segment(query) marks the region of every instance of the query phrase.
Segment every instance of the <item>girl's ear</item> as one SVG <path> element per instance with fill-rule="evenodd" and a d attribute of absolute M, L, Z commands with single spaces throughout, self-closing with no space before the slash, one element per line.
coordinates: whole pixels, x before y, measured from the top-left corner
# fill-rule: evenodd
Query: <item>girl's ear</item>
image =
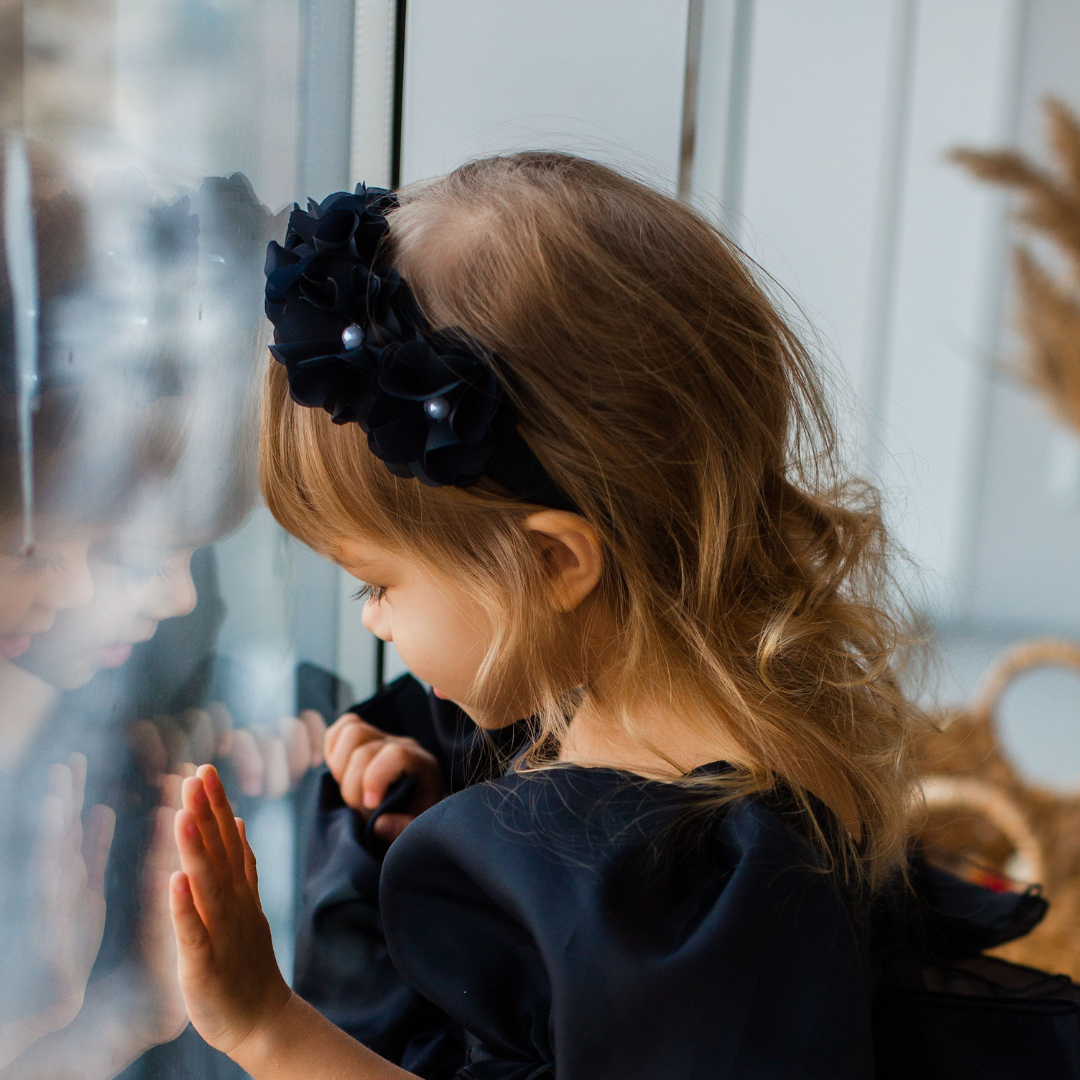
<path fill-rule="evenodd" d="M 600 581 L 603 562 L 602 548 L 596 530 L 580 516 L 565 511 L 545 510 L 530 515 L 524 522 L 524 526 L 536 542 L 552 584 L 552 601 L 557 610 L 564 612 L 574 611 L 593 591 Z"/>

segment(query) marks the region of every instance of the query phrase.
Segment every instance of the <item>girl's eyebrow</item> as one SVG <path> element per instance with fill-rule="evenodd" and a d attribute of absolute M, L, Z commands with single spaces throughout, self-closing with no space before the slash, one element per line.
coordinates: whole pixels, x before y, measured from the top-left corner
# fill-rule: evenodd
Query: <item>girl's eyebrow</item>
<path fill-rule="evenodd" d="M 377 575 L 381 570 L 376 560 L 360 558 L 350 559 L 344 566 L 350 571 L 360 576 L 365 576 L 373 573 Z"/>

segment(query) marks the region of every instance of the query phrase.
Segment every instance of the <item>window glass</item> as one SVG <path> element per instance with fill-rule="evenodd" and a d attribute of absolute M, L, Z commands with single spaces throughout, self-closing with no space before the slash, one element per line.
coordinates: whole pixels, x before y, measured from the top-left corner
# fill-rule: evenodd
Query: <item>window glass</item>
<path fill-rule="evenodd" d="M 297 547 L 260 505 L 257 482 L 257 396 L 266 354 L 262 299 L 265 245 L 280 236 L 297 187 L 305 41 L 298 0 L 29 0 L 0 6 L 0 94 L 3 263 L 0 288 L 0 790 L 0 1061 L 18 1075 L 227 1077 L 243 1074 L 186 1028 L 175 980 L 167 909 L 154 899 L 171 869 L 168 808 L 177 798 L 177 776 L 209 761 L 218 767 L 260 859 L 262 894 L 283 969 L 290 972 L 297 862 L 296 807 L 311 791 L 323 728 L 351 692 L 332 675 L 338 572 Z M 297 650 L 297 627 L 311 631 Z"/>

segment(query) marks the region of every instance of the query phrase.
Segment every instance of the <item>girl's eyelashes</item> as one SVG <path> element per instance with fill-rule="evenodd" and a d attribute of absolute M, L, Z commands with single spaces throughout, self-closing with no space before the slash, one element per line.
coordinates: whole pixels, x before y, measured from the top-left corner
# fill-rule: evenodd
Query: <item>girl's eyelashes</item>
<path fill-rule="evenodd" d="M 359 601 L 377 603 L 381 601 L 384 597 L 386 592 L 386 587 L 367 584 L 364 584 L 353 596 L 354 600 Z"/>
<path fill-rule="evenodd" d="M 122 564 L 121 568 L 124 574 L 135 584 L 143 584 L 152 579 L 156 579 L 160 581 L 169 581 L 172 576 L 172 570 L 168 564 Z"/>
<path fill-rule="evenodd" d="M 130 583 L 137 586 L 142 585 L 153 579 L 164 582 L 173 579 L 174 571 L 168 558 L 162 559 L 162 549 L 148 548 L 124 544 L 116 538 L 108 538 L 94 545 L 92 550 L 94 560 L 112 567 Z"/>

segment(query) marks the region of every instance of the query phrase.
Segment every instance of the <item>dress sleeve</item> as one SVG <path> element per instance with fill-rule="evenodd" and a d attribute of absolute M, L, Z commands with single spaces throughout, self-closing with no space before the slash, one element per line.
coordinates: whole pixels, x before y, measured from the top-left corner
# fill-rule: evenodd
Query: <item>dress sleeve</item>
<path fill-rule="evenodd" d="M 522 798 L 511 785 L 484 784 L 452 797 L 412 823 L 390 850 L 382 878 L 382 907 L 390 952 L 400 973 L 480 1041 L 459 1076 L 464 1080 L 537 1080 L 557 1073 L 559 1080 L 790 1080 L 872 1080 L 873 1064 L 866 968 L 858 936 L 833 885 L 813 864 L 808 848 L 774 815 L 751 803 L 734 808 L 702 841 L 686 846 L 635 843 L 633 818 L 613 830 L 610 804 L 602 827 L 591 828 L 588 807 L 603 805 L 603 793 L 577 792 L 558 779 Z M 558 835 L 571 842 L 549 843 L 541 826 L 562 814 Z"/>
<path fill-rule="evenodd" d="M 465 1059 L 465 1033 L 449 1017 L 404 981 L 395 969 L 387 951 L 378 904 L 380 863 L 356 841 L 351 812 L 341 801 L 334 778 L 326 770 L 320 775 L 298 925 L 293 982 L 295 990 L 334 1024 L 381 1055 L 426 1080 L 451 1080 Z"/>

